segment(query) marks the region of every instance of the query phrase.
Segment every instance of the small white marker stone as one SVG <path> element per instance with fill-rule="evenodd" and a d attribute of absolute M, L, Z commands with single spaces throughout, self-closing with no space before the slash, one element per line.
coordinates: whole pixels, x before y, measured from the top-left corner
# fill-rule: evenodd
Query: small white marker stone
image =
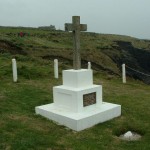
<path fill-rule="evenodd" d="M 12 59 L 12 65 L 13 77 L 13 81 L 16 82 L 17 82 L 17 68 L 16 59 Z"/>
<path fill-rule="evenodd" d="M 88 69 L 91 69 L 91 62 L 88 62 Z"/>
<path fill-rule="evenodd" d="M 54 61 L 54 76 L 55 78 L 59 78 L 58 69 L 58 60 L 56 58 Z"/>
<path fill-rule="evenodd" d="M 126 73 L 125 64 L 122 64 L 122 77 L 123 83 L 126 83 Z"/>

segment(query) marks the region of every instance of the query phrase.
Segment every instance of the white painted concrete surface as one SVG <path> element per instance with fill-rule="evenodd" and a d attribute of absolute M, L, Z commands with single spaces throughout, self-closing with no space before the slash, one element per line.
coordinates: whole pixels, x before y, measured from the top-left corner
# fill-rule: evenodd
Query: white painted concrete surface
<path fill-rule="evenodd" d="M 65 109 L 55 107 L 55 105 L 54 104 L 50 104 L 41 106 L 35 108 L 36 112 L 36 114 L 39 114 L 62 125 L 67 126 L 67 127 L 73 129 L 71 130 L 79 131 L 89 128 L 99 123 L 101 123 L 119 116 L 121 115 L 121 106 L 119 105 L 107 103 L 103 103 L 102 105 L 98 106 L 95 108 L 88 111 L 77 113 L 72 112 Z"/>
<path fill-rule="evenodd" d="M 93 85 L 89 87 L 81 88 L 71 88 L 61 85 L 63 86 L 58 86 L 53 88 L 53 95 L 54 103 L 55 107 L 58 107 L 66 109 L 70 111 L 78 113 L 79 112 L 86 111 L 88 109 L 94 108 L 102 104 L 102 86 L 98 85 Z M 83 95 L 91 93 L 93 93 L 96 92 L 96 104 L 91 105 L 86 107 L 83 106 Z"/>
<path fill-rule="evenodd" d="M 66 126 L 76 131 L 80 131 L 87 128 L 91 127 L 97 124 L 111 119 L 117 117 L 121 115 L 121 106 L 119 105 L 107 103 L 103 103 L 102 100 L 102 86 L 100 85 L 94 85 L 93 82 L 93 75 L 92 70 L 88 69 L 82 69 L 78 70 L 67 70 L 63 71 L 63 85 L 59 86 L 53 87 L 53 99 L 54 103 L 41 106 L 35 108 L 37 114 L 39 114 L 58 123 Z M 88 106 L 83 106 L 83 96 L 92 93 L 96 93 L 96 103 L 93 104 Z"/>
<path fill-rule="evenodd" d="M 92 70 L 84 69 L 79 70 L 75 70 L 71 69 L 72 70 L 64 70 L 63 73 L 63 85 L 68 87 L 75 88 L 89 87 L 93 85 L 93 74 Z"/>

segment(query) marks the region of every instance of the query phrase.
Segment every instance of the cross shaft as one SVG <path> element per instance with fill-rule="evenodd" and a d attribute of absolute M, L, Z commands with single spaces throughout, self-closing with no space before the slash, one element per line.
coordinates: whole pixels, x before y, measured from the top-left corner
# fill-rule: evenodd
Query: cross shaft
<path fill-rule="evenodd" d="M 80 24 L 80 16 L 73 16 L 72 19 L 72 24 L 68 23 L 65 24 L 65 31 L 72 31 L 73 33 L 73 67 L 76 71 L 77 70 L 81 69 L 81 64 L 80 49 L 80 31 L 87 31 L 87 25 L 85 24 Z"/>

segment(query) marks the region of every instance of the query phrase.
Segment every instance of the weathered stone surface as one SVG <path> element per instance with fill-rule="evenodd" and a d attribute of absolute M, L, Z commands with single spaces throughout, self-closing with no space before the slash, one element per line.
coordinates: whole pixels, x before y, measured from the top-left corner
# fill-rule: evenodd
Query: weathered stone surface
<path fill-rule="evenodd" d="M 74 42 L 73 47 L 73 67 L 76 71 L 77 70 L 81 69 L 81 64 L 80 49 L 80 31 L 86 31 L 87 29 L 87 25 L 85 24 L 80 24 L 80 16 L 73 16 L 72 19 L 72 24 L 68 23 L 65 24 L 65 31 L 72 31 L 73 33 L 73 44 Z"/>

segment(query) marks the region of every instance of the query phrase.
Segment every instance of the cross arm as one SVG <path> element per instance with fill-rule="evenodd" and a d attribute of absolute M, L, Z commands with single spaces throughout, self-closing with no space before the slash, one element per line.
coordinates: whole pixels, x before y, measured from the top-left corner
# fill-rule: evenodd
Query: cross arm
<path fill-rule="evenodd" d="M 76 30 L 73 24 L 69 23 L 65 23 L 65 31 L 72 31 Z M 85 24 L 81 24 L 79 25 L 80 27 L 80 31 L 87 31 L 87 25 Z"/>
<path fill-rule="evenodd" d="M 80 31 L 87 31 L 87 24 L 80 24 Z"/>
<path fill-rule="evenodd" d="M 71 23 L 65 23 L 65 31 L 73 31 L 73 27 Z"/>

